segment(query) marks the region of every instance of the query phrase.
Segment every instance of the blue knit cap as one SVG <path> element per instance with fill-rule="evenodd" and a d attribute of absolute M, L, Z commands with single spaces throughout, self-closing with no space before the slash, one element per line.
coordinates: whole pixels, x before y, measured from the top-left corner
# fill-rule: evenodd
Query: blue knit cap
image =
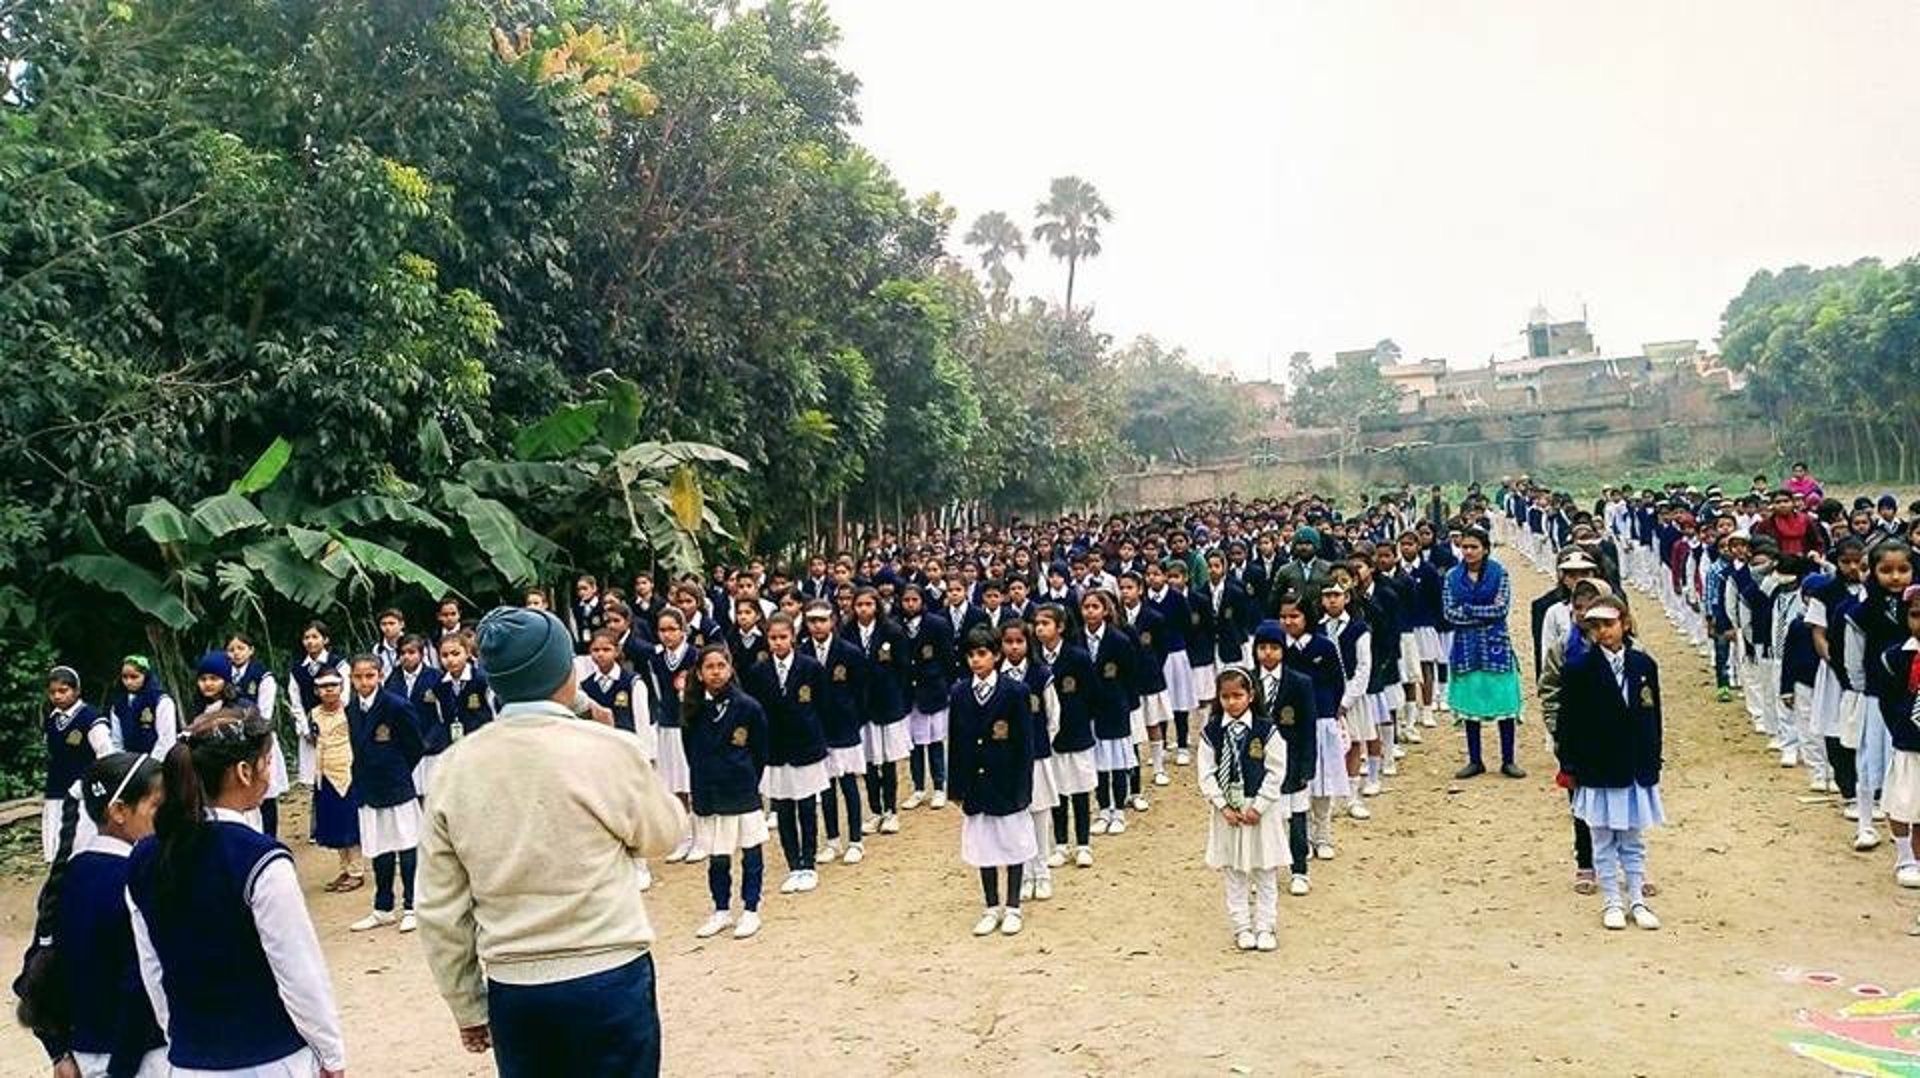
<path fill-rule="evenodd" d="M 487 614 L 477 627 L 477 648 L 479 664 L 485 671 L 492 689 L 503 703 L 547 700 L 571 675 L 574 649 L 566 627 L 551 612 L 517 607 L 499 607 Z"/>
<path fill-rule="evenodd" d="M 233 670 L 231 662 L 224 651 L 208 651 L 198 661 L 195 668 L 196 676 L 211 675 L 227 680 L 231 678 Z"/>
<path fill-rule="evenodd" d="M 1285 644 L 1285 634 L 1279 621 L 1271 619 L 1267 619 L 1258 624 L 1254 632 L 1253 637 L 1255 643 L 1266 643 Z"/>

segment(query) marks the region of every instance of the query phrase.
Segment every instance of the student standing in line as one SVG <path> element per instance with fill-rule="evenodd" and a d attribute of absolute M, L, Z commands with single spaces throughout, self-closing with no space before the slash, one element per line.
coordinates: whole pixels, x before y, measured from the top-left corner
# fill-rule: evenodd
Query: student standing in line
<path fill-rule="evenodd" d="M 120 682 L 109 708 L 112 724 L 111 731 L 121 751 L 143 754 L 161 761 L 178 736 L 178 713 L 173 699 L 165 690 L 149 659 L 143 655 L 128 655 L 122 660 Z"/>
<path fill-rule="evenodd" d="M 1219 673 L 1210 718 L 1202 731 L 1199 748 L 1199 791 L 1211 806 L 1205 859 L 1208 867 L 1223 871 L 1226 881 L 1226 902 L 1238 950 L 1277 950 L 1277 879 L 1280 866 L 1289 861 L 1282 787 L 1286 770 L 1286 744 L 1271 721 L 1254 710 L 1254 692 L 1249 675 L 1236 669 Z"/>
<path fill-rule="evenodd" d="M 53 863 L 59 848 L 61 831 L 67 812 L 81 813 L 78 803 L 69 801 L 69 791 L 96 758 L 108 755 L 113 751 L 109 719 L 81 700 L 78 672 L 68 666 L 55 666 L 47 676 L 47 695 L 50 711 L 43 724 L 47 756 L 47 772 L 43 788 L 42 843 L 44 861 Z M 83 846 L 92 838 L 90 822 L 82 814 L 74 845 Z"/>

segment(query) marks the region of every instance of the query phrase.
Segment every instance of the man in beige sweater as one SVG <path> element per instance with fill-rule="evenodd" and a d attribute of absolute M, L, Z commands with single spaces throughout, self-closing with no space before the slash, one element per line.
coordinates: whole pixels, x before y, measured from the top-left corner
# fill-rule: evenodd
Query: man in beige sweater
<path fill-rule="evenodd" d="M 478 625 L 478 655 L 502 704 L 498 718 L 442 755 L 427 801 L 416 911 L 430 967 L 471 1052 L 493 1051 L 500 1075 L 655 1075 L 660 1067 L 660 1032 L 649 946 L 654 936 L 637 883 L 635 859 L 665 854 L 676 843 L 684 823 L 679 802 L 664 788 L 633 734 L 574 717 L 576 686 L 569 635 L 557 618 L 545 611 L 501 607 Z"/>

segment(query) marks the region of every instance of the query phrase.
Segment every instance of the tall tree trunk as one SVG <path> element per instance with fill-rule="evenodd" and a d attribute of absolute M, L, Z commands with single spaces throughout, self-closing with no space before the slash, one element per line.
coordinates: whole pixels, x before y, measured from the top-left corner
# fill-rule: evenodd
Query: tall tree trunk
<path fill-rule="evenodd" d="M 1853 477 L 1856 482 L 1863 476 L 1862 447 L 1858 422 L 1848 424 L 1848 428 L 1851 444 L 1853 464 Z"/>
<path fill-rule="evenodd" d="M 1073 302 L 1077 263 L 1077 257 L 1070 255 L 1068 259 L 1068 276 L 1065 300 L 1065 312 L 1070 318 L 1073 311 Z"/>
<path fill-rule="evenodd" d="M 1866 440 L 1871 462 L 1871 478 L 1878 480 L 1885 474 L 1882 460 L 1880 439 L 1875 436 L 1876 432 L 1872 426 L 1867 426 L 1866 431 Z"/>

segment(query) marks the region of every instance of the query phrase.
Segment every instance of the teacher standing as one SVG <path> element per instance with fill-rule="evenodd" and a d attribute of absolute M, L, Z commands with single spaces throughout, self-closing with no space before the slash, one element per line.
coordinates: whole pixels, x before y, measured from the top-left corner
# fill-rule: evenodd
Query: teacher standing
<path fill-rule="evenodd" d="M 444 753 L 427 800 L 417 913 L 427 959 L 470 1052 L 492 1051 L 503 1078 L 554 1074 L 655 1075 L 660 1069 L 660 1032 L 650 947 L 654 935 L 637 882 L 635 860 L 669 852 L 685 826 L 681 808 L 657 777 L 635 735 L 575 717 L 576 682 L 572 641 L 563 623 L 544 610 L 500 607 L 478 625 L 478 656 L 502 705 L 497 719 Z"/>

